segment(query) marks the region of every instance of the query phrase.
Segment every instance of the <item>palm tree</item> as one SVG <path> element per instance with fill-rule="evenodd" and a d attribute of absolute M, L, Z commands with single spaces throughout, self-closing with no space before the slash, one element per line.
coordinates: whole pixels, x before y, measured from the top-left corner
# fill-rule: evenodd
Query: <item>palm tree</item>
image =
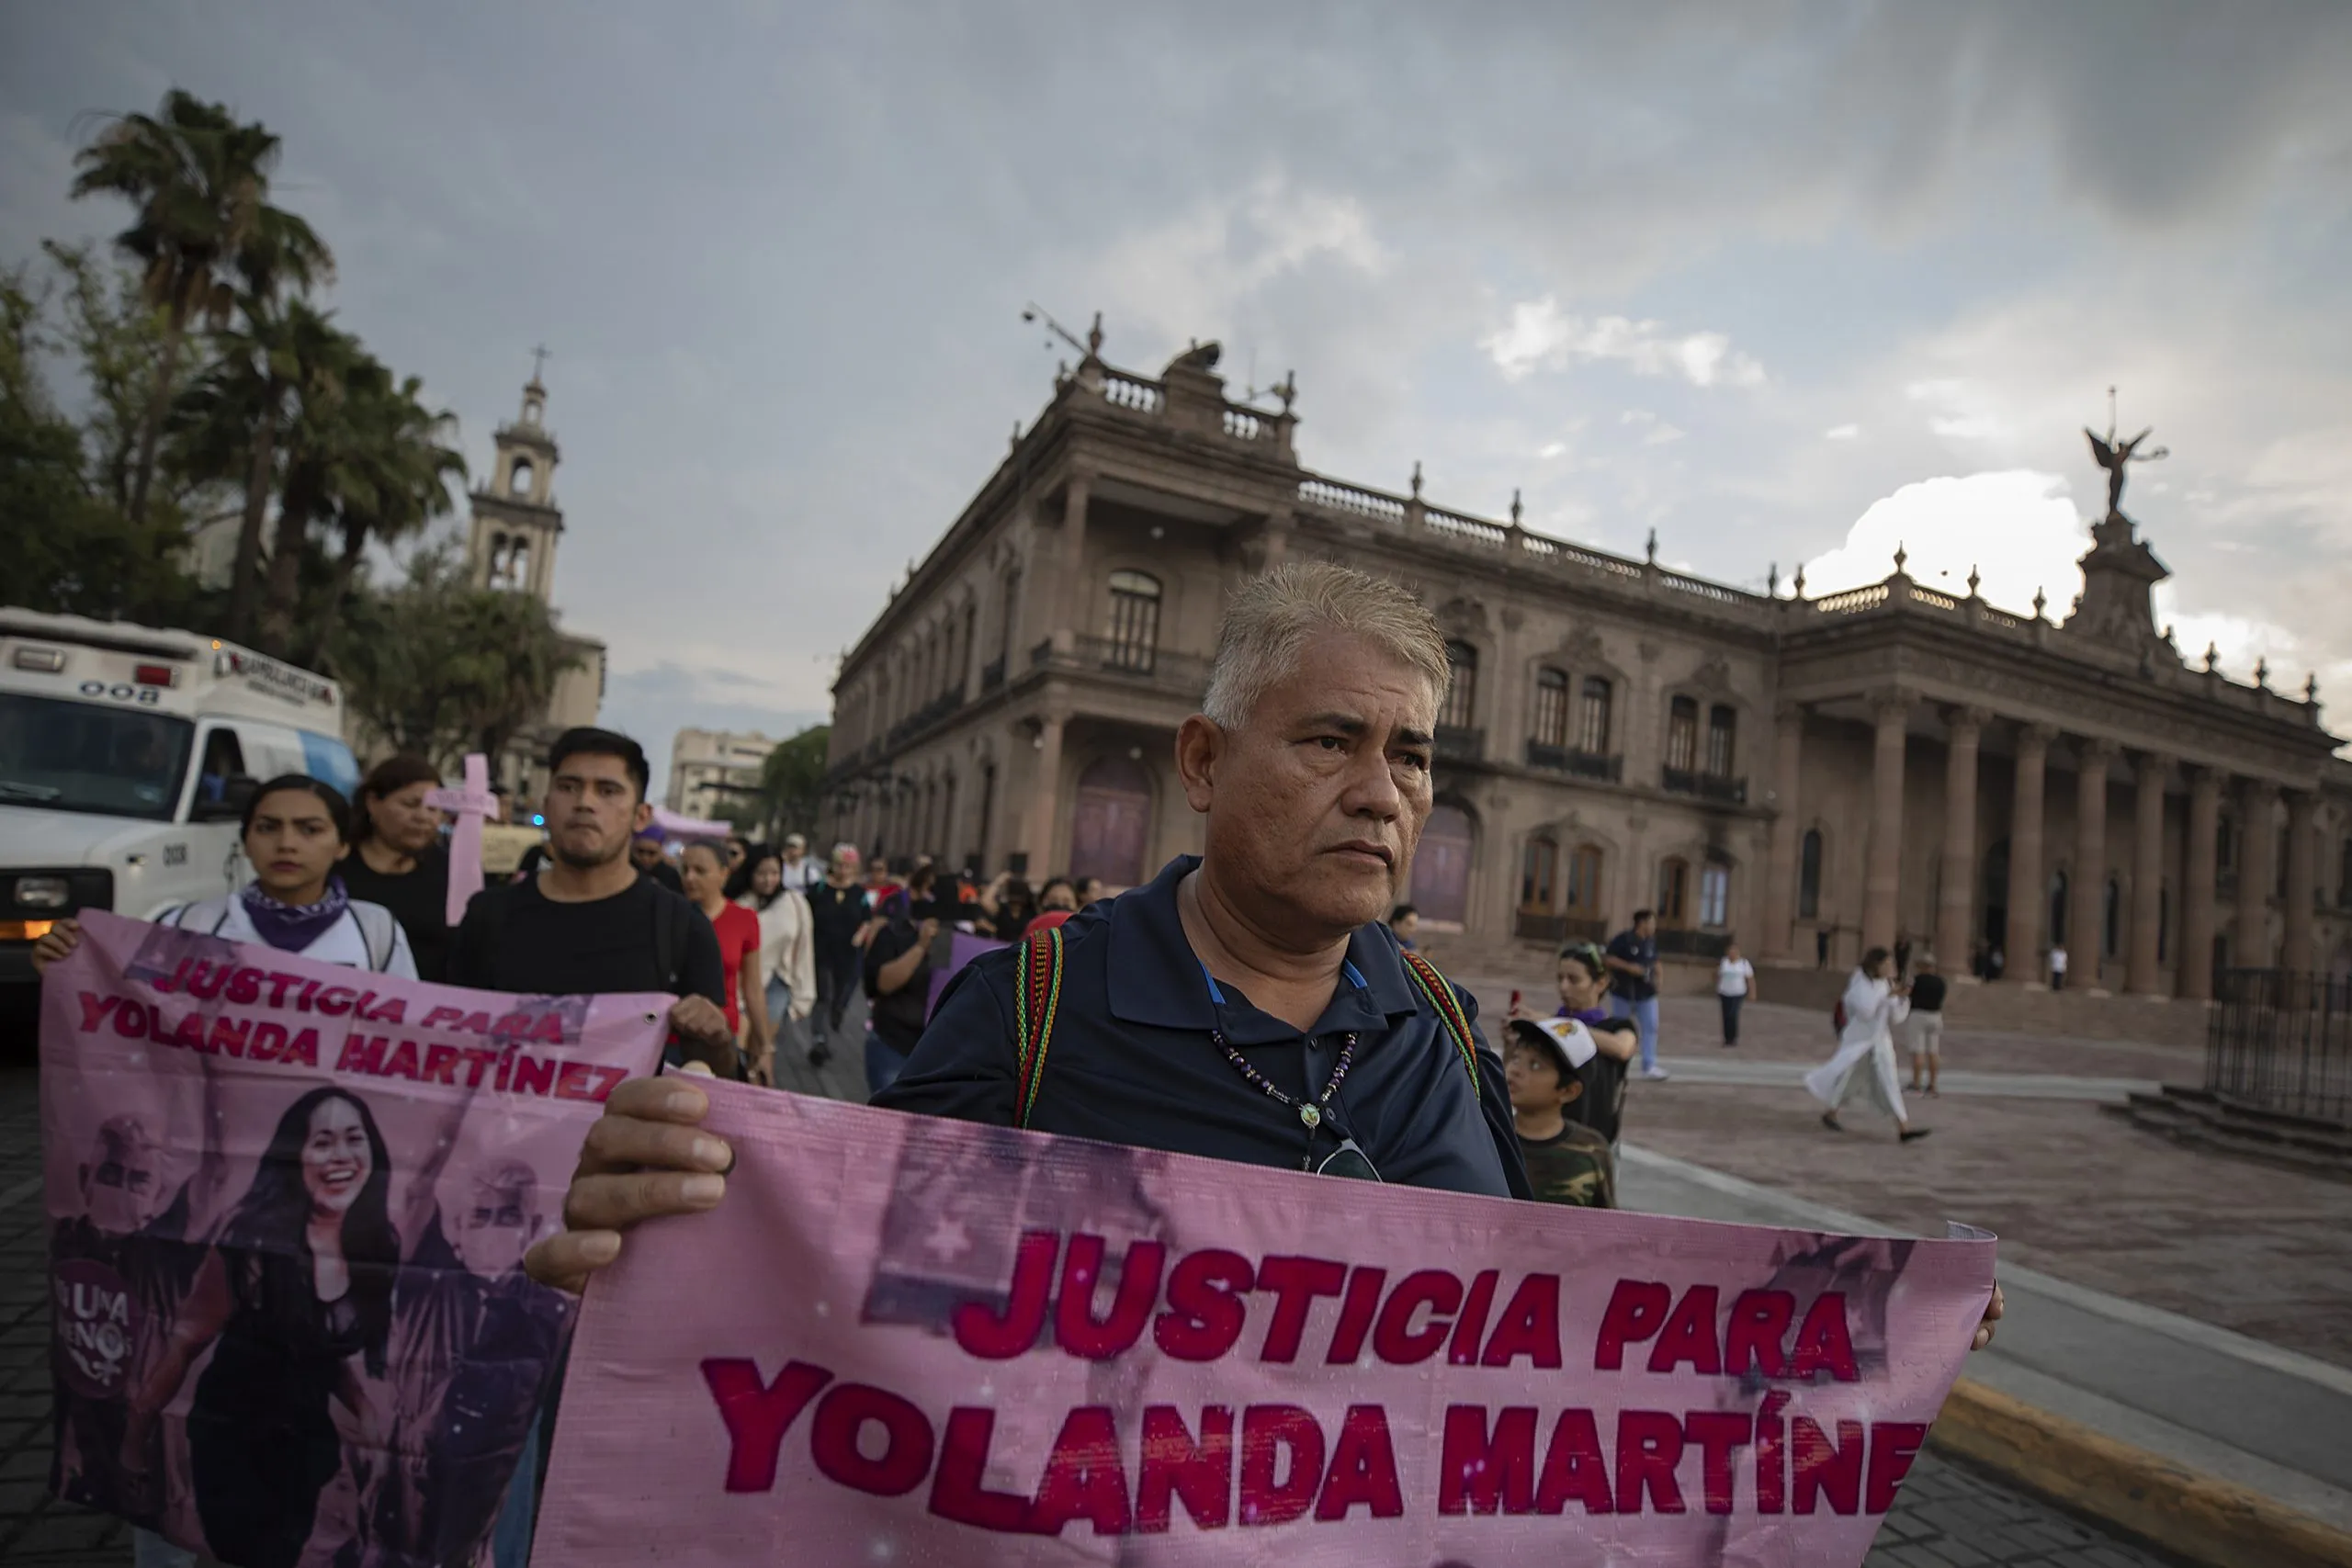
<path fill-rule="evenodd" d="M 289 341 L 285 386 L 290 402 L 283 434 L 284 453 L 278 511 L 260 625 L 261 644 L 281 656 L 291 656 L 301 582 L 302 560 L 312 524 L 334 515 L 346 491 L 359 483 L 354 466 L 354 454 L 364 446 L 362 410 L 378 386 L 389 380 L 390 373 L 365 350 L 356 338 L 333 327 L 321 314 L 310 329 Z"/>
<path fill-rule="evenodd" d="M 230 318 L 234 303 L 231 276 L 242 275 L 251 295 L 266 299 L 287 282 L 304 288 L 333 267 L 329 249 L 304 220 L 267 204 L 268 173 L 277 159 L 281 142 L 260 123 L 240 124 L 228 110 L 175 88 L 166 93 L 157 116 L 125 115 L 78 154 L 74 197 L 105 192 L 126 197 L 138 209 L 133 224 L 116 237 L 117 246 L 141 265 L 143 294 L 166 321 L 164 344 L 139 445 L 130 507 L 132 522 L 143 522 L 164 423 L 172 398 L 187 327 L 198 316 L 220 325 Z"/>
<path fill-rule="evenodd" d="M 454 509 L 448 481 L 466 476 L 465 458 L 442 437 L 454 432 L 455 417 L 447 411 L 427 409 L 420 400 L 423 380 L 412 375 L 394 388 L 388 372 L 373 366 L 353 378 L 344 426 L 352 443 L 340 463 L 337 484 L 342 543 L 328 599 L 320 615 L 310 653 L 314 658 L 329 646 L 365 548 L 371 540 L 390 545 L 416 535 Z"/>

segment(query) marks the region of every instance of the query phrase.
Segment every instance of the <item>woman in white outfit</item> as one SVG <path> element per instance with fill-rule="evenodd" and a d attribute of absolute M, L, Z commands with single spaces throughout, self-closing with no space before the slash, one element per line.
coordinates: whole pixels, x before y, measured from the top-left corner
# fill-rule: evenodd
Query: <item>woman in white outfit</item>
<path fill-rule="evenodd" d="M 1805 1076 L 1806 1089 L 1828 1107 L 1821 1118 L 1825 1127 L 1842 1132 L 1838 1111 L 1848 1099 L 1864 1093 L 1894 1120 L 1902 1143 L 1927 1136 L 1930 1129 L 1911 1127 L 1907 1120 L 1894 1042 L 1893 1029 L 1909 1014 L 1908 987 L 1895 985 L 1887 976 L 1891 955 L 1885 948 L 1871 948 L 1849 981 L 1842 1000 L 1845 1021 L 1834 1057 Z"/>
<path fill-rule="evenodd" d="M 751 867 L 749 890 L 737 901 L 757 916 L 761 931 L 760 973 L 766 977 L 766 1013 L 779 1030 L 804 1021 L 813 1010 L 816 998 L 812 917 L 805 894 L 786 884 L 786 869 L 775 851 L 763 851 Z"/>

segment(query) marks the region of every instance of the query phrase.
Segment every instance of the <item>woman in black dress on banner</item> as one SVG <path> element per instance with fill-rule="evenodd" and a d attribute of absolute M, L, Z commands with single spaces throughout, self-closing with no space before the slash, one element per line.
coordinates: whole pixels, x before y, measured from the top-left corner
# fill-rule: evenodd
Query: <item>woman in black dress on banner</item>
<path fill-rule="evenodd" d="M 155 1424 L 208 1345 L 212 1359 L 197 1383 L 186 1427 L 197 1515 L 211 1555 L 243 1568 L 296 1568 L 312 1532 L 321 1494 L 342 1463 L 342 1440 L 329 1402 L 342 1402 L 364 1434 L 380 1427 L 366 1381 L 383 1378 L 402 1237 L 390 1214 L 391 1168 L 388 1147 L 366 1102 L 330 1086 L 300 1096 L 282 1115 L 249 1188 L 224 1224 L 172 1327 L 169 1344 L 133 1402 L 121 1460 L 128 1475 L 152 1474 L 156 1463 Z M 428 1196 L 450 1145 L 446 1137 L 409 1190 Z"/>

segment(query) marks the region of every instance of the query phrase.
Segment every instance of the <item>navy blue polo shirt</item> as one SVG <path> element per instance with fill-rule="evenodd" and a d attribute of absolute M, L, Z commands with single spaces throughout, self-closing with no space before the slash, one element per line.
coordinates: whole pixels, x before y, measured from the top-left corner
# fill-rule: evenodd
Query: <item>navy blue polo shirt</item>
<path fill-rule="evenodd" d="M 1385 1182 L 1502 1197 L 1530 1197 L 1498 1061 L 1476 1032 L 1476 1000 L 1458 991 L 1483 1069 L 1476 1088 L 1441 1020 L 1412 983 L 1387 927 L 1369 923 L 1351 936 L 1340 984 L 1307 1033 L 1255 1008 L 1238 989 L 1214 982 L 1188 943 L 1177 910 L 1177 886 L 1200 862 L 1191 855 L 1174 860 L 1148 885 L 1090 908 L 1066 923 L 1063 991 L 1030 1127 L 1037 1131 L 1291 1170 L 1318 1165 L 1351 1136 Z M 1006 1126 L 1014 1124 L 1018 1074 L 1015 948 L 985 953 L 956 976 L 898 1080 L 874 1101 L 884 1108 Z M 1351 1069 L 1317 1130 L 1247 1080 L 1209 1037 L 1216 1029 L 1263 1076 L 1302 1104 L 1320 1095 L 1350 1032 L 1358 1038 Z"/>

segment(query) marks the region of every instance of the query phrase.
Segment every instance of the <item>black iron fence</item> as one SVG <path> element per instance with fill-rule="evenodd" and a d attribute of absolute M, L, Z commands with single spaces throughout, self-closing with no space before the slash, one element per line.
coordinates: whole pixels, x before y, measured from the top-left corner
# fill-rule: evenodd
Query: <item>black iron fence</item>
<path fill-rule="evenodd" d="M 2260 1109 L 2352 1126 L 2352 977 L 2265 969 L 2232 969 L 2216 976 L 2215 1002 L 2210 1013 L 2206 1086 L 2210 1091 Z"/>

